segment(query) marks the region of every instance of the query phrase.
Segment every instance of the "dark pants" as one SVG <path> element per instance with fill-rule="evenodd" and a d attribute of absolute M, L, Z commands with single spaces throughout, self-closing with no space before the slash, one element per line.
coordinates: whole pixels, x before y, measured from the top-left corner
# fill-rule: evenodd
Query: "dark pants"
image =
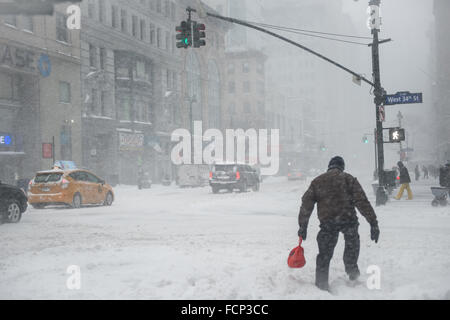
<path fill-rule="evenodd" d="M 317 239 L 319 250 L 316 260 L 316 286 L 324 290 L 328 290 L 329 266 L 338 240 L 339 232 L 344 233 L 345 246 L 343 258 L 346 272 L 350 277 L 358 277 L 360 273 L 357 263 L 359 255 L 360 245 L 358 230 L 359 223 L 356 221 L 348 223 L 322 223 L 320 226 L 321 229 L 317 235 Z"/>

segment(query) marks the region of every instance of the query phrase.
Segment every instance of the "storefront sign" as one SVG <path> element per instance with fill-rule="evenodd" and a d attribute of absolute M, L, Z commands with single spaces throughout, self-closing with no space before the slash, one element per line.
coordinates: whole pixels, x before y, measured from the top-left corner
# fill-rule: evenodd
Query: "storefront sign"
<path fill-rule="evenodd" d="M 11 134 L 7 133 L 0 133 L 0 146 L 8 147 L 13 145 L 13 136 Z"/>
<path fill-rule="evenodd" d="M 36 67 L 36 63 L 35 54 L 33 51 L 22 48 L 18 48 L 10 45 L 0 44 L 0 65 L 6 65 L 13 68 L 27 69 L 30 71 L 34 71 Z"/>
<path fill-rule="evenodd" d="M 144 134 L 119 132 L 119 146 L 120 150 L 140 150 L 143 148 L 144 142 Z"/>

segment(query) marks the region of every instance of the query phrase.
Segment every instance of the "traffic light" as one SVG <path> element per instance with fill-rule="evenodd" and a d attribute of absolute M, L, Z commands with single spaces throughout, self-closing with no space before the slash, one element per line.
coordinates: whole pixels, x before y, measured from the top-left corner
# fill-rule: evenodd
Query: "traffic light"
<path fill-rule="evenodd" d="M 363 140 L 362 138 L 363 143 L 367 144 L 368 142 L 369 144 L 369 141 L 367 137 L 368 136 L 363 136 Z"/>
<path fill-rule="evenodd" d="M 176 26 L 176 32 L 178 32 L 176 36 L 176 40 L 181 40 L 176 44 L 177 48 L 183 48 L 187 49 L 188 47 L 192 45 L 191 22 L 182 21 L 180 26 Z"/>
<path fill-rule="evenodd" d="M 405 140 L 405 130 L 400 128 L 390 128 L 389 131 L 389 142 L 400 142 Z"/>
<path fill-rule="evenodd" d="M 195 48 L 202 47 L 200 46 L 205 46 L 206 44 L 205 40 L 202 38 L 205 38 L 205 28 L 206 30 L 205 24 L 194 22 L 193 25 L 193 43 Z"/>

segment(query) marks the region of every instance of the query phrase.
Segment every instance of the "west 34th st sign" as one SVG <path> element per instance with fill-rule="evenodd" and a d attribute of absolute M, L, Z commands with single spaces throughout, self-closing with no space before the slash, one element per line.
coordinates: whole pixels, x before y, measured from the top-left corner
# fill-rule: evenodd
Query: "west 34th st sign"
<path fill-rule="evenodd" d="M 422 93 L 411 93 L 407 91 L 403 92 L 397 92 L 396 94 L 390 95 L 385 95 L 385 100 L 384 104 L 386 105 L 405 104 L 422 103 L 423 101 Z"/>

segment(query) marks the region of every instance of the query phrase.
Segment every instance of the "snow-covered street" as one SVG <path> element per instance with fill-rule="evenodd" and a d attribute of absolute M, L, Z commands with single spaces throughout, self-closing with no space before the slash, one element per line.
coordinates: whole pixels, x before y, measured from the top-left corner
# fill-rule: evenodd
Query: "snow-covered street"
<path fill-rule="evenodd" d="M 362 275 L 360 284 L 353 288 L 348 285 L 342 260 L 343 238 L 341 234 L 330 268 L 330 285 L 332 294 L 318 290 L 314 285 L 315 259 L 317 252 L 316 236 L 318 229 L 318 217 L 313 213 L 304 247 L 307 264 L 303 269 L 289 269 L 286 262 L 289 251 L 297 245 L 297 216 L 301 196 L 310 181 L 289 182 L 284 178 L 271 178 L 263 183 L 260 192 L 212 194 L 210 188 L 184 189 L 156 185 L 143 191 L 131 186 L 115 187 L 116 199 L 112 207 L 90 207 L 78 209 L 54 208 L 37 210 L 30 207 L 19 224 L 0 224 L 0 298 L 51 299 L 314 299 L 450 299 L 450 207 L 433 208 L 430 204 L 432 198 L 429 188 L 433 180 L 412 184 L 415 200 L 391 200 L 386 207 L 376 207 L 381 231 L 379 244 L 370 241 L 369 225 L 360 215 L 361 252 L 359 262 Z M 370 265 L 380 266 L 381 274 L 381 290 L 369 290 L 365 284 L 369 276 L 366 271 Z M 79 265 L 81 272 L 81 289 L 69 290 L 65 284 L 70 275 L 66 272 L 70 265 Z M 369 182 L 363 180 L 366 192 L 374 205 L 374 197 Z"/>

